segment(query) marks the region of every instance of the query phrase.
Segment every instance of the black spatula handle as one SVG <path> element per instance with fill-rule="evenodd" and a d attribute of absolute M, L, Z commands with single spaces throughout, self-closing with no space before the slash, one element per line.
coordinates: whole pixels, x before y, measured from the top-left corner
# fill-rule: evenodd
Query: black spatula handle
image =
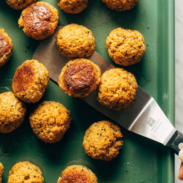
<path fill-rule="evenodd" d="M 180 150 L 179 148 L 179 144 L 182 143 L 183 143 L 183 134 L 178 131 L 177 130 L 167 144 L 167 146 L 171 148 L 171 150 L 172 148 L 174 152 L 178 155 Z"/>

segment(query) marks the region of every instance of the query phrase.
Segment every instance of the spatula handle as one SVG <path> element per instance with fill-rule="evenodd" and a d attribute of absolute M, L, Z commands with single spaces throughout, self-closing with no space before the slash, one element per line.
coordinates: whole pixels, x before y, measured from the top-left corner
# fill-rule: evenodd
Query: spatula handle
<path fill-rule="evenodd" d="M 178 155 L 180 150 L 179 146 L 182 142 L 183 144 L 183 134 L 181 133 L 177 130 L 176 131 L 172 137 L 167 144 L 168 148 L 169 147 Z"/>

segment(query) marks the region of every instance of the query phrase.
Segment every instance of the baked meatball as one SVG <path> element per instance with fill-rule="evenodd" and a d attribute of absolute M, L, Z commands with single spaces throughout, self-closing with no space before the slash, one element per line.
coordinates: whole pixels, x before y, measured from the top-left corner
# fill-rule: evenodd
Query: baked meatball
<path fill-rule="evenodd" d="M 144 54 L 145 54 L 146 50 L 145 42 L 144 39 L 143 35 L 139 32 L 135 30 L 130 30 L 121 28 L 117 28 L 110 32 L 110 33 L 106 40 L 106 47 L 108 51 L 108 53 L 112 60 L 117 64 L 125 66 L 132 65 L 141 61 Z"/>
<path fill-rule="evenodd" d="M 72 14 L 77 14 L 81 12 L 85 9 L 87 8 L 88 0 L 58 0 L 58 5 L 64 12 Z"/>
<path fill-rule="evenodd" d="M 2 179 L 4 168 L 4 167 L 0 161 L 0 183 L 2 183 Z"/>
<path fill-rule="evenodd" d="M 133 8 L 138 4 L 139 0 L 102 0 L 106 5 L 107 7 L 113 10 L 118 11 L 124 11 L 129 10 Z"/>
<path fill-rule="evenodd" d="M 39 105 L 38 106 L 35 111 L 31 114 L 29 119 L 30 121 L 31 127 L 36 136 L 43 141 L 47 143 L 54 143 L 61 140 L 64 135 L 68 129 L 69 129 L 71 120 L 70 111 L 65 107 L 61 104 L 57 102 L 51 102 L 45 101 Z"/>
<path fill-rule="evenodd" d="M 138 85 L 134 76 L 134 75 L 127 71 L 121 68 L 115 68 L 107 71 L 103 74 L 101 78 L 101 82 L 98 89 L 98 101 L 103 105 L 114 110 L 124 110 L 130 108 L 134 103 L 135 98 L 137 89 L 138 89 Z"/>
<path fill-rule="evenodd" d="M 97 65 L 90 61 L 86 59 L 79 58 L 72 61 L 69 61 L 64 68 L 63 68 L 59 77 L 59 83 L 58 81 L 59 86 L 64 92 L 70 96 L 79 97 L 85 97 L 89 95 L 92 91 L 96 89 L 100 82 L 101 71 L 99 67 Z"/>
<path fill-rule="evenodd" d="M 49 4 L 45 2 L 38 2 L 31 5 L 22 11 L 21 15 L 18 21 L 19 27 L 24 29 L 23 30 L 23 31 L 27 36 L 32 38 L 36 40 L 42 40 L 48 37 L 53 34 L 58 24 L 58 15 L 59 13 L 57 9 Z"/>
<path fill-rule="evenodd" d="M 59 178 L 57 183 L 72 183 L 70 182 L 79 183 L 98 183 L 98 180 L 95 174 L 90 170 L 84 166 L 80 165 L 71 165 L 73 166 L 68 166 L 62 173 L 62 177 Z"/>
<path fill-rule="evenodd" d="M 42 97 L 48 85 L 49 79 L 49 73 L 47 69 L 44 65 L 40 63 L 36 60 L 27 60 L 19 67 L 18 68 L 15 73 L 12 84 L 12 87 L 15 95 L 22 100 L 27 103 L 35 103 L 39 101 Z"/>
<path fill-rule="evenodd" d="M 98 121 L 100 122 L 93 123 L 86 132 L 84 137 L 83 144 L 84 149 L 87 154 L 91 157 L 95 159 L 105 160 L 106 161 L 110 161 L 116 157 L 119 153 L 119 151 L 121 148 L 123 144 L 122 138 L 123 136 L 121 132 L 119 127 L 111 122 L 107 121 Z"/>
<path fill-rule="evenodd" d="M 0 28 L 0 67 L 4 65 L 10 58 L 12 56 L 13 48 L 13 44 L 11 39 L 8 35 L 4 30 L 5 29 Z"/>
<path fill-rule="evenodd" d="M 38 0 L 6 0 L 6 3 L 12 8 L 18 10 L 22 9 L 30 5 L 31 4 L 36 2 Z"/>
<path fill-rule="evenodd" d="M 95 49 L 95 40 L 93 35 L 91 31 L 85 27 L 81 25 L 74 24 L 70 24 L 62 28 L 58 33 L 56 37 L 56 44 L 61 54 L 66 57 L 81 57 L 85 58 L 91 56 L 93 53 Z"/>
<path fill-rule="evenodd" d="M 26 107 L 25 104 L 16 97 L 15 96 L 12 92 L 6 92 L 0 94 L 0 132 L 3 133 L 9 133 L 13 131 L 19 127 L 22 123 L 24 120 L 26 111 Z"/>
<path fill-rule="evenodd" d="M 38 166 L 35 165 L 30 163 L 29 161 L 23 161 L 18 163 L 13 166 L 9 173 L 8 179 L 8 183 L 43 183 L 44 181 L 44 177 L 43 179 L 42 173 Z"/>

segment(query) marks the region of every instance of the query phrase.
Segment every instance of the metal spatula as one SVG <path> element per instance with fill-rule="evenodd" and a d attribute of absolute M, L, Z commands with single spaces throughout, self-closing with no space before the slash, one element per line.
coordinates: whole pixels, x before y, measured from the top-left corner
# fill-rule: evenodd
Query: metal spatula
<path fill-rule="evenodd" d="M 136 99 L 134 105 L 130 108 L 126 110 L 122 111 L 116 111 L 107 108 L 101 105 L 97 100 L 97 91 L 93 91 L 89 96 L 81 99 L 117 123 L 126 129 L 130 131 L 140 135 L 158 142 L 173 149 L 176 154 L 178 154 L 180 150 L 181 143 L 183 143 L 183 135 L 175 129 L 163 112 L 154 99 L 147 93 L 143 89 L 139 87 L 137 92 Z M 72 58 L 67 58 L 62 56 L 59 52 L 55 44 L 55 37 L 57 33 L 62 27 L 60 25 L 52 36 L 42 41 L 36 50 L 33 56 L 33 59 L 36 59 L 44 65 L 46 66 L 49 71 L 51 79 L 57 83 L 61 70 L 64 66 Z M 102 73 L 111 68 L 115 68 L 109 62 L 96 52 L 95 52 L 89 59 L 99 66 L 101 69 Z"/>

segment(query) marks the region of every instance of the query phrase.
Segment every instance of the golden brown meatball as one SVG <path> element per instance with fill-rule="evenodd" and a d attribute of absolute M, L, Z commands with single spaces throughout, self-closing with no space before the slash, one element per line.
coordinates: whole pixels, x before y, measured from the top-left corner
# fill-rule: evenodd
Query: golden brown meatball
<path fill-rule="evenodd" d="M 61 104 L 57 102 L 50 102 L 44 101 L 44 102 L 40 104 L 29 118 L 32 129 L 36 136 L 40 139 L 47 143 L 54 143 L 61 140 L 64 135 L 68 129 L 69 129 L 71 120 L 70 111 Z"/>
<path fill-rule="evenodd" d="M 62 28 L 58 33 L 56 37 L 56 44 L 61 54 L 66 57 L 81 57 L 85 58 L 91 56 L 93 53 L 95 49 L 95 40 L 93 35 L 91 31 L 85 27 L 81 25 L 74 24 L 70 24 Z"/>
<path fill-rule="evenodd" d="M 24 9 L 21 14 L 20 18 L 18 21 L 19 27 L 22 28 L 23 28 L 24 33 L 29 37 L 30 37 L 36 40 L 41 40 L 46 38 L 53 34 L 58 24 L 58 14 L 59 14 L 58 10 L 49 4 L 44 2 L 37 2 Z"/>
<path fill-rule="evenodd" d="M 138 85 L 134 76 L 134 75 L 127 71 L 121 68 L 115 68 L 107 71 L 103 74 L 101 78 L 101 82 L 98 89 L 98 101 L 103 105 L 114 110 L 122 110 L 127 109 L 133 105 L 134 103 L 135 98 L 137 89 L 138 89 Z"/>
<path fill-rule="evenodd" d="M 22 100 L 27 103 L 35 103 L 39 101 L 42 97 L 48 85 L 49 79 L 49 73 L 47 69 L 44 65 L 40 63 L 36 60 L 26 60 L 16 71 L 13 80 L 12 87 L 15 95 Z"/>
<path fill-rule="evenodd" d="M 43 179 L 42 173 L 38 166 L 35 165 L 30 163 L 29 161 L 23 161 L 18 163 L 13 166 L 9 173 L 8 179 L 8 183 L 43 183 L 44 181 L 44 177 Z"/>
<path fill-rule="evenodd" d="M 4 168 L 4 167 L 0 161 L 0 183 L 2 183 L 2 179 Z"/>
<path fill-rule="evenodd" d="M 64 68 L 63 68 L 59 77 L 59 83 L 58 81 L 59 86 L 64 92 L 70 96 L 79 97 L 85 97 L 89 95 L 92 91 L 96 89 L 100 82 L 101 71 L 99 67 L 97 65 L 90 61 L 86 59 L 76 59 L 72 61 L 70 61 L 68 62 Z"/>
<path fill-rule="evenodd" d="M 77 14 L 81 12 L 85 9 L 87 8 L 88 0 L 58 0 L 58 5 L 64 12 L 72 14 Z"/>
<path fill-rule="evenodd" d="M 142 58 L 146 51 L 146 48 L 144 39 L 143 35 L 139 32 L 135 30 L 130 30 L 121 28 L 117 28 L 112 31 L 111 32 L 107 38 L 106 41 L 106 47 L 108 51 L 108 53 L 112 60 L 117 64 L 125 66 L 131 65 L 139 62 L 143 59 Z"/>
<path fill-rule="evenodd" d="M 95 174 L 90 170 L 84 166 L 78 165 L 71 165 L 73 166 L 68 166 L 62 173 L 62 177 L 59 178 L 57 183 L 73 183 L 71 182 L 78 183 L 98 183 L 98 180 Z"/>
<path fill-rule="evenodd" d="M 22 9 L 30 5 L 31 4 L 36 2 L 38 0 L 6 0 L 6 3 L 12 8 L 18 10 Z"/>
<path fill-rule="evenodd" d="M 8 35 L 4 30 L 5 29 L 0 28 L 0 67 L 4 65 L 9 59 L 12 55 L 13 49 L 13 44 L 11 39 Z"/>
<path fill-rule="evenodd" d="M 95 159 L 106 160 L 104 161 L 109 161 L 113 159 L 119 154 L 119 150 L 120 150 L 123 144 L 122 138 L 123 136 L 121 132 L 119 127 L 111 122 L 107 121 L 98 121 L 100 122 L 93 123 L 86 132 L 84 137 L 83 144 L 85 151 L 89 156 Z"/>
<path fill-rule="evenodd" d="M 3 133 L 9 133 L 13 131 L 19 127 L 22 123 L 24 120 L 26 111 L 26 107 L 25 104 L 16 97 L 15 96 L 12 92 L 6 92 L 0 94 L 0 132 Z"/>
<path fill-rule="evenodd" d="M 138 4 L 139 0 L 102 0 L 106 5 L 107 7 L 113 10 L 118 11 L 124 11 L 129 10 L 133 8 Z"/>

